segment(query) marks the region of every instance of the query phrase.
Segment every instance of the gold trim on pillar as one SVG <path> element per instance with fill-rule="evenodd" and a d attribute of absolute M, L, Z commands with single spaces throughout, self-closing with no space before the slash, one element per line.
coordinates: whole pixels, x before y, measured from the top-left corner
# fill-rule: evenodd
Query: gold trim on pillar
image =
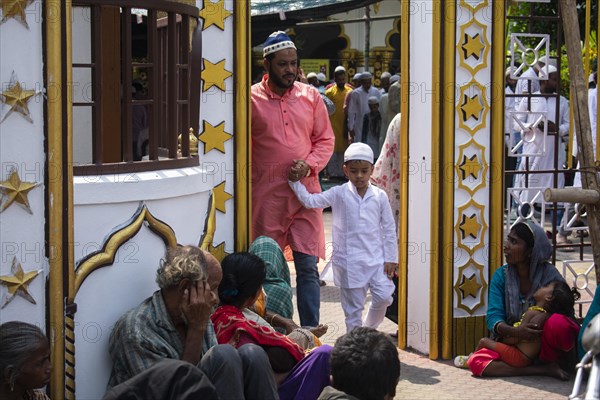
<path fill-rule="evenodd" d="M 235 39 L 234 43 L 235 65 L 234 81 L 235 85 L 235 101 L 234 105 L 235 125 L 234 137 L 235 141 L 235 153 L 234 160 L 236 176 L 235 183 L 235 251 L 243 251 L 247 249 L 251 240 L 252 231 L 251 222 L 251 212 L 252 208 L 251 199 L 251 172 L 250 119 L 251 115 L 250 98 L 250 91 L 251 55 L 248 51 L 251 47 L 250 36 L 250 1 L 246 0 L 234 1 L 234 15 Z"/>
<path fill-rule="evenodd" d="M 454 267 L 453 263 L 454 221 L 454 167 L 455 125 L 455 110 L 456 36 L 456 0 L 444 2 L 446 8 L 443 12 L 443 55 L 444 65 L 442 83 L 442 95 L 441 99 L 443 132 L 442 137 L 442 148 L 440 156 L 440 183 L 441 187 L 442 233 L 441 247 L 437 247 L 441 256 L 440 263 L 441 267 L 437 272 L 441 277 L 439 292 L 441 293 L 440 328 L 438 339 L 442 358 L 447 359 L 452 357 L 453 329 L 453 275 Z"/>
<path fill-rule="evenodd" d="M 440 103 L 442 86 L 441 79 L 441 62 L 442 52 L 441 48 L 442 32 L 442 11 L 440 2 L 434 1 L 433 7 L 432 58 L 432 82 L 434 98 L 432 102 L 431 165 L 431 210 L 430 243 L 431 249 L 438 249 L 440 240 L 439 228 L 440 220 L 440 207 L 441 203 L 439 181 L 439 162 L 440 156 L 439 145 L 441 138 L 441 125 L 442 112 Z M 436 360 L 439 355 L 438 345 L 439 307 L 439 259 L 434 252 L 430 262 L 430 292 L 429 296 L 430 306 L 429 320 L 430 328 L 429 357 Z"/>
<path fill-rule="evenodd" d="M 46 34 L 46 85 L 48 89 L 47 112 L 47 150 L 48 158 L 46 171 L 51 174 L 51 178 L 47 182 L 48 231 L 49 265 L 49 329 L 48 334 L 51 345 L 51 361 L 53 368 L 50 384 L 51 398 L 58 399 L 64 398 L 64 366 L 65 354 L 64 329 L 63 244 L 63 233 L 64 206 L 63 187 L 64 183 L 63 172 L 63 134 L 61 89 L 62 85 L 62 21 L 61 10 L 62 6 L 60 0 L 47 0 L 45 4 Z"/>
<path fill-rule="evenodd" d="M 493 21 L 492 26 L 492 66 L 491 119 L 491 135 L 490 142 L 491 146 L 490 193 L 490 229 L 489 273 L 491 278 L 495 270 L 502 265 L 503 213 L 504 169 L 504 132 L 503 128 L 504 114 L 504 83 L 505 47 L 505 6 L 503 2 L 492 2 Z M 496 248 L 491 247 L 494 244 Z"/>
<path fill-rule="evenodd" d="M 408 256 L 408 167 L 409 153 L 408 149 L 409 121 L 409 107 L 408 84 L 410 80 L 409 47 L 410 7 L 409 1 L 401 1 L 401 12 L 402 16 L 400 30 L 401 49 L 400 60 L 401 85 L 400 90 L 401 99 L 400 108 L 401 115 L 400 136 L 400 155 L 401 159 L 400 182 L 400 198 L 399 247 L 398 312 L 398 347 L 407 348 L 407 304 Z M 393 24 L 396 26 L 396 19 Z"/>
<path fill-rule="evenodd" d="M 76 295 L 84 280 L 95 270 L 108 265 L 112 265 L 117 251 L 122 245 L 138 233 L 144 222 L 148 222 L 148 228 L 160 237 L 168 248 L 172 248 L 177 246 L 176 234 L 169 225 L 153 216 L 144 203 L 142 203 L 127 225 L 110 235 L 99 251 L 91 253 L 79 262 L 75 274 L 75 280 L 74 287 Z"/>

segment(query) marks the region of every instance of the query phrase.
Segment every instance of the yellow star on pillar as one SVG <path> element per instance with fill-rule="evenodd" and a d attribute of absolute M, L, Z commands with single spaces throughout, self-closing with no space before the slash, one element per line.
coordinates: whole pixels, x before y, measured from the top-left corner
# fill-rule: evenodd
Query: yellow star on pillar
<path fill-rule="evenodd" d="M 208 251 L 217 259 L 217 260 L 222 261 L 224 257 L 228 255 L 228 254 L 225 250 L 225 242 L 221 243 L 215 247 L 211 244 L 210 243 Z"/>
<path fill-rule="evenodd" d="M 465 154 L 463 157 L 463 161 L 459 167 L 462 173 L 462 178 L 463 182 L 468 176 L 472 176 L 475 179 L 477 179 L 482 167 L 479 162 L 477 154 L 475 154 L 469 159 Z"/>
<path fill-rule="evenodd" d="M 471 97 L 465 94 L 463 98 L 463 102 L 460 107 L 462 111 L 463 117 L 463 122 L 466 122 L 469 118 L 473 117 L 477 120 L 479 120 L 480 115 L 484 107 L 479 100 L 479 95 L 477 94 Z"/>
<path fill-rule="evenodd" d="M 216 127 L 204 120 L 203 127 L 203 133 L 199 135 L 199 140 L 205 144 L 204 149 L 204 154 L 205 154 L 214 149 L 218 150 L 223 153 L 225 153 L 224 143 L 228 140 L 232 138 L 232 135 L 224 131 L 225 122 L 223 122 L 216 126 Z"/>
<path fill-rule="evenodd" d="M 216 64 L 214 64 L 204 58 L 204 68 L 202 72 L 202 79 L 204 82 L 204 86 L 203 90 L 206 91 L 212 87 L 215 86 L 225 92 L 225 80 L 233 74 L 225 69 L 225 59 Z"/>
<path fill-rule="evenodd" d="M 32 97 L 37 93 L 32 90 L 23 90 L 21 84 L 16 80 L 16 76 L 13 74 L 11 81 L 7 90 L 3 92 L 0 92 L 1 101 L 10 107 L 9 111 L 5 115 L 0 122 L 5 120 L 11 112 L 16 111 L 22 114 L 29 122 L 33 122 L 29 115 L 28 103 Z"/>
<path fill-rule="evenodd" d="M 467 235 L 468 235 L 475 239 L 477 238 L 481 229 L 481 224 L 477 220 L 476 214 L 473 214 L 469 217 L 463 214 L 461 223 L 459 224 L 459 228 L 462 233 L 462 239 L 465 239 Z"/>
<path fill-rule="evenodd" d="M 14 256 L 11 268 L 11 275 L 0 276 L 0 284 L 6 286 L 8 290 L 8 292 L 5 298 L 4 302 L 0 308 L 4 308 L 9 303 L 13 300 L 16 295 L 18 295 L 24 298 L 31 303 L 36 304 L 35 299 L 28 293 L 28 287 L 30 283 L 41 271 L 32 271 L 25 273 L 24 272 L 21 265 L 17 260 Z"/>
<path fill-rule="evenodd" d="M 22 182 L 16 170 L 13 170 L 7 181 L 0 181 L 0 191 L 2 191 L 6 197 L 0 209 L 0 213 L 9 207 L 15 201 L 20 204 L 31 214 L 33 214 L 27 197 L 29 192 L 41 183 L 27 182 Z"/>
<path fill-rule="evenodd" d="M 481 287 L 481 284 L 477 282 L 477 279 L 475 273 L 468 278 L 464 274 L 462 277 L 462 281 L 459 287 L 463 295 L 463 299 L 470 295 L 474 298 L 477 298 L 477 294 Z"/>
<path fill-rule="evenodd" d="M 465 59 L 470 58 L 468 57 L 473 56 L 478 60 L 480 59 L 482 50 L 484 49 L 485 45 L 481 42 L 480 38 L 480 34 L 478 33 L 474 36 L 470 36 L 469 34 L 465 33 L 464 37 L 464 41 L 462 47 L 464 54 Z"/>
<path fill-rule="evenodd" d="M 199 16 L 203 19 L 205 23 L 202 30 L 204 30 L 213 25 L 217 26 L 220 30 L 225 30 L 224 22 L 232 13 L 225 8 L 225 0 L 220 0 L 215 3 L 205 0 L 204 3 L 204 8 L 200 11 Z"/>
<path fill-rule="evenodd" d="M 26 19 L 25 9 L 34 1 L 32 0 L 0 0 L 0 3 L 2 11 L 2 19 L 0 23 L 4 22 L 10 18 L 18 19 L 29 29 Z"/>
<path fill-rule="evenodd" d="M 223 182 L 212 189 L 213 194 L 213 201 L 214 199 L 216 209 L 226 214 L 226 209 L 225 204 L 227 200 L 228 200 L 234 197 L 225 191 L 225 182 Z"/>

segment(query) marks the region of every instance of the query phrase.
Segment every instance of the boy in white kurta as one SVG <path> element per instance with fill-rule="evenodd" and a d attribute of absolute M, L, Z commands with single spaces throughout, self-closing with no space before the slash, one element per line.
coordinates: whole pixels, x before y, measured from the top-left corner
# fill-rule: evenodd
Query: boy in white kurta
<path fill-rule="evenodd" d="M 369 183 L 373 168 L 373 150 L 365 143 L 352 143 L 345 152 L 343 170 L 349 182 L 332 188 L 322 193 L 310 194 L 301 182 L 297 180 L 293 166 L 288 177 L 289 183 L 301 203 L 308 208 L 318 208 L 331 207 L 333 215 L 333 252 L 331 261 L 333 269 L 335 286 L 340 287 L 341 304 L 344 311 L 347 331 L 362 326 L 377 328 L 385 317 L 386 308 L 392 303 L 392 295 L 395 289 L 391 279 L 397 274 L 398 246 L 394 217 L 385 192 Z M 362 316 L 368 289 L 373 298 L 367 315 L 363 323 Z"/>

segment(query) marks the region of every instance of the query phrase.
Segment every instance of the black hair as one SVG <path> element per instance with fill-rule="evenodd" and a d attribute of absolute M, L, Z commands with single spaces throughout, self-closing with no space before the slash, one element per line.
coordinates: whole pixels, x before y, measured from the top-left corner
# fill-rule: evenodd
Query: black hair
<path fill-rule="evenodd" d="M 558 313 L 570 317 L 574 317 L 574 307 L 575 301 L 579 300 L 580 294 L 578 290 L 574 287 L 570 288 L 567 283 L 561 280 L 556 280 L 549 283 L 550 284 L 554 284 L 554 288 L 552 294 L 552 298 L 547 305 L 547 311 L 551 314 Z"/>
<path fill-rule="evenodd" d="M 362 400 L 383 400 L 386 395 L 393 395 L 400 377 L 400 363 L 397 349 L 383 333 L 371 328 L 359 327 L 337 339 L 331 354 L 330 365 L 331 365 L 332 385 L 337 389 Z"/>
<path fill-rule="evenodd" d="M 511 230 L 521 239 L 525 242 L 529 249 L 533 249 L 535 243 L 534 234 L 531 228 L 525 223 L 521 222 L 514 225 Z"/>
<path fill-rule="evenodd" d="M 219 296 L 221 304 L 234 306 L 239 308 L 243 305 L 245 301 L 254 296 L 262 285 L 266 276 L 266 266 L 263 260 L 259 257 L 253 254 L 246 252 L 239 252 L 228 255 L 224 258 L 221 263 L 223 278 L 219 286 Z"/>

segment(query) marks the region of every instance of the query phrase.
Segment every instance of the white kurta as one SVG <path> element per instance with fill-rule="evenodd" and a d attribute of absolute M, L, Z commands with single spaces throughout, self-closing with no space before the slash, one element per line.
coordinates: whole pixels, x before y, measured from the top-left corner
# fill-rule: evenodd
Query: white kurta
<path fill-rule="evenodd" d="M 558 165 L 554 164 L 555 150 L 555 135 L 548 135 L 545 139 L 542 131 L 535 126 L 521 132 L 523 142 L 523 154 L 541 154 L 529 157 L 528 171 L 532 171 L 561 169 L 566 159 L 565 147 L 561 139 L 567 137 L 569 129 L 569 103 L 566 98 L 560 95 L 559 116 L 556 115 L 556 97 L 539 97 L 531 98 L 531 112 L 547 112 L 547 121 L 555 123 L 559 134 Z M 515 188 L 535 187 L 542 188 L 564 188 L 564 174 L 559 172 L 556 184 L 552 173 L 529 174 L 528 176 L 521 174 L 516 175 Z M 538 190 L 522 190 L 520 194 L 521 203 L 531 202 Z M 527 111 L 528 102 L 525 98 L 519 105 L 519 111 Z M 539 115 L 528 115 L 526 125 L 532 125 Z M 522 171 L 526 170 L 526 161 L 522 159 L 518 169 Z M 520 130 L 519 126 L 515 123 L 515 130 Z M 536 202 L 543 201 L 539 197 Z"/>
<path fill-rule="evenodd" d="M 596 157 L 597 147 L 597 88 L 593 88 L 588 91 L 588 106 L 590 118 L 591 131 L 593 147 L 593 151 L 594 157 Z M 573 187 L 582 187 L 581 176 L 580 172 L 576 172 L 574 178 Z M 577 143 L 576 136 L 574 136 L 573 145 L 573 150 L 572 154 L 577 157 Z M 580 168 L 580 164 L 578 162 L 578 169 Z M 600 178 L 600 172 L 599 175 Z"/>
<path fill-rule="evenodd" d="M 358 288 L 366 286 L 377 274 L 384 276 L 384 262 L 398 263 L 398 244 L 394 219 L 386 192 L 370 184 L 363 198 L 359 196 L 354 185 L 350 182 L 332 188 L 322 193 L 310 194 L 301 182 L 289 182 L 292 189 L 296 194 L 303 205 L 308 208 L 320 208 L 331 207 L 333 215 L 332 231 L 333 247 L 332 260 L 335 285 L 342 288 Z"/>
<path fill-rule="evenodd" d="M 348 108 L 348 130 L 354 130 L 354 142 L 361 142 L 362 140 L 363 116 L 370 111 L 368 104 L 368 98 L 374 96 L 379 100 L 381 99 L 381 93 L 379 90 L 372 86 L 366 92 L 362 86 L 351 92 Z"/>

